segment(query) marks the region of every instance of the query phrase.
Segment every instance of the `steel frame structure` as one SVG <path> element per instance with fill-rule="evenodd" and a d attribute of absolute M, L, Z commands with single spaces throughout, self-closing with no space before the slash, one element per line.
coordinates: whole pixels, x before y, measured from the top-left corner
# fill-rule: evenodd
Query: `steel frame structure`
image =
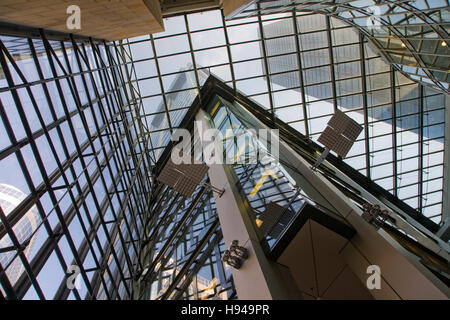
<path fill-rule="evenodd" d="M 228 298 L 236 297 L 232 283 L 220 261 L 224 246 L 219 226 L 214 217 L 214 206 L 197 206 L 196 200 L 206 202 L 213 197 L 205 190 L 197 190 L 199 198 L 185 199 L 153 181 L 171 145 L 159 144 L 152 137 L 171 133 L 178 127 L 189 127 L 194 117 L 188 112 L 193 100 L 177 106 L 170 105 L 168 96 L 191 90 L 200 93 L 205 84 L 198 72 L 207 70 L 219 74 L 232 89 L 221 89 L 223 95 L 253 98 L 268 111 L 267 127 L 280 126 L 294 143 L 311 154 L 322 149 L 314 142 L 322 128 L 319 122 L 327 120 L 336 109 L 343 110 L 364 125 L 365 130 L 350 155 L 343 160 L 331 155 L 331 162 L 379 197 L 389 199 L 434 233 L 438 230 L 442 212 L 443 160 L 430 159 L 443 153 L 443 147 L 428 150 L 432 141 L 444 141 L 444 122 L 440 116 L 446 106 L 440 104 L 444 94 L 408 80 L 393 66 L 384 65 L 382 71 L 372 72 L 376 65 L 383 64 L 382 58 L 370 49 L 366 35 L 359 34 L 349 40 L 342 40 L 339 35 L 353 29 L 331 17 L 322 17 L 324 24 L 307 31 L 300 28 L 301 18 L 315 15 L 290 8 L 282 14 L 259 13 L 255 18 L 237 18 L 227 21 L 219 9 L 204 12 L 217 18 L 214 26 L 197 26 L 194 22 L 199 13 L 175 15 L 165 21 L 178 21 L 184 29 L 110 43 L 102 40 L 0 23 L 0 64 L 5 85 L 0 85 L 0 132 L 7 142 L 0 145 L 1 180 L 8 175 L 4 172 L 15 168 L 27 197 L 10 213 L 1 212 L 0 237 L 10 237 L 14 245 L 0 252 L 14 251 L 23 265 L 24 273 L 16 283 L 11 283 L 6 275 L 7 266 L 0 266 L 0 299 L 38 298 L 43 299 L 117 299 L 150 298 L 152 282 L 163 289 L 162 279 L 171 279 L 170 284 L 158 298 L 202 298 L 196 279 L 200 269 L 210 269 L 220 284 L 210 298 L 225 291 Z M 36 207 L 42 221 L 33 234 L 40 237 L 30 257 L 23 254 L 24 243 L 18 243 L 13 228 L 32 207 Z M 293 54 L 297 64 L 291 70 L 271 72 L 269 60 Z M 166 83 L 183 72 L 194 72 L 196 84 L 187 88 L 173 89 Z M 271 53 L 269 42 L 287 37 L 294 38 L 294 51 Z M 80 266 L 81 289 L 69 290 L 67 268 L 72 265 Z M 165 60 L 179 59 L 183 55 L 190 57 L 192 69 L 168 70 Z M 158 104 L 162 100 L 167 126 L 153 128 L 150 124 Z M 280 88 L 273 79 L 294 72 L 299 80 L 296 87 Z M 267 24 L 286 20 L 293 27 L 293 31 L 268 34 Z M 165 54 L 161 42 L 174 40 L 185 38 L 188 46 Z M 332 96 L 312 100 L 309 90 L 315 86 L 331 86 Z M 327 45 L 307 48 L 303 40 L 324 32 Z M 223 42 L 201 45 L 198 39 L 209 32 L 223 34 Z M 239 56 L 237 50 L 246 46 L 263 47 L 262 55 Z M 308 82 L 320 66 L 332 75 L 328 81 Z M 327 51 L 326 57 L 318 66 L 305 59 L 305 54 L 314 54 L 321 50 Z M 290 93 L 297 89 L 299 100 L 280 103 L 278 96 Z M 343 99 L 362 101 L 356 108 L 342 109 Z M 179 244 L 185 247 L 178 265 L 171 257 Z M 350 76 L 340 70 L 351 63 L 360 68 Z M 282 117 L 285 110 L 293 110 L 302 116 L 293 120 Z M 250 27 L 256 30 L 248 39 L 235 32 Z M 353 45 L 359 54 L 344 59 L 342 53 Z M 266 65 L 265 71 L 243 72 L 256 63 Z M 174 112 L 182 112 L 187 115 L 181 123 L 172 123 Z M 417 146 L 417 153 L 403 158 L 401 150 Z M 399 123 L 413 117 L 418 124 L 403 128 Z M 403 136 L 418 131 L 417 140 L 402 142 Z M 187 244 L 195 238 L 199 245 L 193 252 L 187 251 Z M 379 133 L 375 128 L 390 122 L 389 130 Z M 380 163 L 375 160 L 380 153 L 389 154 L 388 159 Z M 392 145 L 380 146 L 375 143 L 385 138 L 392 141 Z M 55 277 L 56 286 L 49 287 L 45 284 L 48 277 Z M 373 103 L 374 95 L 387 96 L 386 101 Z M 206 61 L 204 56 L 213 57 L 224 52 L 224 58 Z M 430 203 L 424 201 L 427 196 L 437 196 L 440 200 Z M 317 107 L 330 103 L 332 108 L 317 112 Z M 404 112 L 403 106 L 418 105 L 416 110 Z M 357 83 L 356 89 L 343 88 L 345 83 Z M 409 175 L 418 178 L 405 184 L 401 182 Z M 143 276 L 145 285 L 132 287 Z M 409 161 L 417 163 L 417 167 L 404 168 Z M 379 120 L 372 116 L 380 110 L 384 111 Z M 378 77 L 386 84 L 378 86 L 374 77 Z M 200 94 L 195 105 L 208 98 Z M 143 51 L 136 50 L 136 46 L 147 46 Z M 250 91 L 262 83 L 263 89 Z M 416 189 L 404 195 L 405 188 Z M 387 168 L 388 175 L 378 174 Z M 193 217 L 204 217 L 196 222 Z"/>
<path fill-rule="evenodd" d="M 209 101 L 216 94 L 226 100 L 231 101 L 236 101 L 242 105 L 266 126 L 271 129 L 279 129 L 282 137 L 293 149 L 304 157 L 311 165 L 315 163 L 316 159 L 324 149 L 318 144 L 296 130 L 287 124 L 277 119 L 273 122 L 270 116 L 270 110 L 265 109 L 241 93 L 233 90 L 226 83 L 211 75 L 204 84 L 200 93 L 194 101 L 185 117 L 179 127 L 193 130 L 193 119 L 200 108 L 205 108 L 205 103 Z M 439 225 L 422 215 L 402 200 L 392 195 L 389 191 L 382 188 L 358 170 L 354 169 L 341 158 L 330 153 L 327 158 L 328 162 L 337 168 L 355 182 L 378 199 L 385 199 L 414 219 L 424 227 L 433 233 L 438 231 Z M 155 172 L 160 172 L 168 159 L 169 159 L 174 142 L 171 141 L 164 150 L 155 167 Z M 338 182 L 339 188 L 350 195 L 345 189 L 353 189 L 331 172 L 324 168 L 324 173 L 334 183 Z M 249 176 L 255 167 L 252 164 L 243 166 L 248 172 L 239 173 L 242 177 Z M 274 189 L 278 189 L 272 194 L 276 196 L 280 196 L 284 193 L 274 185 Z M 289 165 L 285 163 L 280 160 L 281 165 Z M 263 199 L 256 197 L 255 202 Z M 261 209 L 259 206 L 254 206 L 256 210 Z M 282 185 L 282 181 L 276 183 Z"/>
<path fill-rule="evenodd" d="M 39 233 L 42 238 L 32 257 L 23 257 L 23 244 L 15 242 L 14 249 L 21 260 L 26 271 L 15 284 L 11 284 L 2 269 L 0 297 L 10 299 L 18 298 L 63 299 L 94 299 L 98 298 L 119 299 L 131 298 L 131 280 L 137 266 L 137 256 L 143 236 L 143 223 L 149 203 L 143 195 L 151 192 L 147 143 L 143 138 L 139 121 L 135 121 L 139 106 L 132 97 L 127 78 L 120 66 L 123 61 L 118 47 L 99 40 L 55 33 L 21 27 L 11 32 L 15 37 L 2 37 L 0 41 L 0 61 L 8 86 L 0 88 L 2 101 L 12 97 L 26 135 L 18 139 L 17 127 L 12 127 L 10 121 L 13 110 L 1 103 L 0 107 L 2 122 L 10 142 L 0 153 L 1 161 L 7 158 L 16 160 L 29 190 L 27 198 L 2 219 L 1 238 L 7 234 L 14 238 L 11 229 L 33 205 L 37 208 L 42 221 L 35 233 Z M 83 289 L 70 291 L 66 284 L 66 269 L 74 264 L 80 268 Z M 54 274 L 56 287 L 44 290 L 38 279 L 43 268 L 50 265 Z M 30 80 L 30 74 L 23 64 L 24 60 L 32 62 L 39 78 Z M 35 111 L 38 131 L 27 115 Z M 38 98 L 44 98 L 47 103 L 37 102 L 38 90 L 44 93 Z M 11 26 L 2 25 L 1 31 L 10 30 Z M 45 145 L 51 153 L 46 155 L 42 151 Z M 3 164 L 2 170 L 15 170 Z M 25 154 L 25 148 L 31 148 L 32 153 Z M 29 165 L 36 160 L 37 168 Z M 21 59 L 16 50 L 21 54 L 28 56 Z M 80 118 L 81 127 L 74 124 Z M 82 235 L 82 241 L 73 239 Z M 23 98 L 24 91 L 30 100 Z M 81 92 L 89 93 L 81 98 Z M 49 262 L 50 257 L 57 259 Z"/>
<path fill-rule="evenodd" d="M 178 15 L 166 18 L 166 23 L 175 30 L 146 37 L 124 40 L 119 43 L 131 55 L 130 68 L 152 68 L 154 61 L 158 67 L 158 73 L 137 74 L 132 83 L 140 92 L 144 104 L 148 101 L 162 101 L 165 105 L 166 126 L 152 127 L 148 124 L 157 114 L 150 108 L 144 108 L 143 120 L 149 135 L 165 134 L 180 126 L 169 122 L 174 112 L 187 112 L 191 101 L 169 107 L 163 96 L 180 94 L 189 90 L 198 90 L 198 85 L 177 89 L 168 87 L 161 79 L 173 78 L 184 72 L 194 72 L 197 78 L 198 70 L 207 70 L 223 78 L 225 82 L 258 102 L 271 111 L 272 117 L 278 117 L 315 141 L 332 112 L 328 109 L 321 111 L 318 107 L 324 103 L 330 103 L 335 107 L 356 117 L 365 130 L 345 160 L 354 167 L 437 223 L 441 222 L 443 183 L 442 175 L 443 147 L 431 149 L 429 145 L 433 140 L 443 144 L 445 122 L 442 115 L 445 109 L 445 95 L 426 86 L 421 85 L 407 79 L 393 66 L 386 64 L 381 56 L 371 49 L 366 35 L 360 33 L 355 36 L 351 35 L 351 27 L 332 17 L 320 16 L 321 24 L 307 30 L 300 29 L 300 19 L 308 19 L 321 15 L 301 12 L 291 8 L 280 14 L 271 14 L 270 10 L 249 11 L 250 18 L 237 18 L 227 21 L 219 9 L 203 12 L 216 18 L 213 26 L 200 28 L 196 25 L 201 13 Z M 283 58 L 295 54 L 296 64 L 289 70 L 271 71 L 268 59 Z M 269 42 L 296 37 L 298 41 L 292 40 L 293 48 L 277 53 L 267 52 Z M 281 88 L 274 79 L 296 72 L 299 79 L 296 86 Z M 208 33 L 223 37 L 223 41 L 218 44 L 210 45 L 192 41 L 193 38 L 207 37 Z M 310 83 L 309 79 L 321 67 L 334 76 L 328 80 Z M 281 22 L 294 26 L 293 31 L 279 30 L 268 35 L 266 25 Z M 307 65 L 306 55 L 318 54 L 322 50 L 328 51 L 320 65 Z M 310 91 L 315 87 L 321 88 L 329 86 L 332 93 L 329 97 L 313 99 Z M 320 33 L 325 33 L 325 45 L 306 48 L 302 38 L 316 40 Z M 240 58 L 236 53 L 237 49 L 249 46 L 259 46 L 259 51 Z M 294 89 L 300 93 L 295 102 L 282 103 L 276 101 L 278 97 L 291 94 Z M 164 43 L 179 41 L 186 38 L 186 46 L 174 47 L 166 54 Z M 222 59 L 210 59 L 204 63 L 202 55 L 208 52 L 223 55 Z M 184 60 L 183 56 L 190 56 L 191 68 L 187 69 L 174 59 Z M 159 81 L 160 89 L 150 92 L 144 88 L 155 81 Z M 418 135 L 415 141 L 403 142 L 410 131 Z M 163 65 L 166 60 L 176 66 L 180 64 L 181 72 Z M 242 39 L 236 32 L 240 29 L 253 34 Z M 138 48 L 151 48 L 153 54 L 144 56 Z M 257 84 L 263 89 L 253 91 L 244 83 Z M 406 164 L 415 159 L 424 159 L 416 161 L 424 170 Z M 298 115 L 294 120 L 283 115 L 294 110 Z M 263 66 L 261 71 L 250 71 L 257 62 Z M 163 150 L 166 144 L 152 145 L 155 150 Z M 416 148 L 412 155 L 405 155 L 404 150 Z M 381 132 L 375 129 L 385 123 L 389 125 Z M 354 56 L 343 57 L 343 53 L 349 53 Z M 247 74 L 243 74 L 244 67 L 249 68 Z M 391 144 L 378 145 L 385 140 Z M 158 157 L 154 154 L 151 158 L 156 162 Z M 413 185 L 418 187 L 415 191 L 411 191 Z M 427 196 L 435 200 L 428 202 Z M 363 114 L 362 120 L 357 113 Z"/>
<path fill-rule="evenodd" d="M 329 216 L 320 220 L 348 238 L 354 234 L 354 228 L 343 222 L 338 213 L 324 206 L 326 200 L 312 199 L 306 194 L 310 191 L 306 185 L 298 185 L 302 191 L 299 199 L 299 189 L 294 189 L 282 171 L 276 173 L 277 178 L 269 176 L 264 180 L 263 187 L 254 192 L 254 187 L 260 183 L 263 169 L 271 166 L 257 161 L 255 163 L 233 164 L 229 168 L 232 172 L 228 178 L 247 199 L 252 219 L 258 218 L 269 202 L 274 201 L 281 206 L 290 208 L 291 214 L 283 218 L 296 220 L 294 230 L 286 229 L 281 233 L 289 235 L 284 239 L 262 237 L 262 244 L 268 256 L 275 259 L 294 236 L 302 222 L 310 216 L 306 213 L 298 219 L 305 198 Z M 280 138 L 312 165 L 315 161 L 323 148 L 297 132 L 293 128 L 278 120 L 273 123 L 269 110 L 265 110 L 242 94 L 235 91 L 217 78 L 210 76 L 206 81 L 179 127 L 193 130 L 193 120 L 200 109 L 210 113 L 212 120 L 218 112 L 214 106 L 218 100 L 224 103 L 223 109 L 229 104 L 245 110 L 240 116 L 234 115 L 243 124 L 253 128 L 252 121 L 245 122 L 242 118 L 247 112 L 270 128 L 280 129 Z M 155 268 L 162 260 L 161 267 L 168 264 L 169 269 L 175 268 L 172 261 L 167 260 L 173 253 L 164 254 L 169 247 L 177 247 L 171 243 L 176 238 L 182 239 L 185 235 L 179 233 L 189 216 L 180 209 L 179 195 L 161 184 L 153 202 L 156 209 L 151 240 L 155 243 L 144 248 L 147 253 L 157 249 L 156 259 L 150 259 L 150 265 L 137 280 L 138 285 L 147 288 L 162 275 L 154 272 Z M 374 183 L 370 179 L 348 165 L 340 158 L 330 154 L 327 161 L 358 185 L 356 189 L 343 180 L 332 169 L 322 166 L 321 171 L 325 177 L 360 207 L 365 203 L 364 196 L 360 190 L 364 189 L 378 200 L 394 210 L 402 216 L 407 215 L 419 223 L 422 231 L 434 233 L 439 229 L 437 224 L 417 213 L 414 209 Z M 200 247 L 195 246 L 182 257 L 179 262 L 181 268 L 175 277 L 170 277 L 168 291 L 161 294 L 160 299 L 180 298 L 190 281 L 190 269 L 197 270 L 204 260 L 195 260 L 194 252 L 202 250 L 203 240 Z M 238 131 L 242 128 L 233 120 L 230 112 L 227 110 L 218 117 L 220 121 L 213 120 L 214 126 L 223 133 L 228 127 Z M 169 142 L 155 166 L 155 174 L 161 172 L 169 159 L 175 142 Z M 188 213 L 193 210 L 205 192 L 204 187 L 199 186 L 190 203 Z M 284 166 L 289 174 L 298 172 L 287 160 L 280 157 L 279 165 Z M 213 221 L 210 221 L 211 228 L 204 228 L 201 238 L 207 240 L 214 230 Z M 171 219 L 179 220 L 179 226 L 165 229 L 163 224 L 171 226 Z M 176 290 L 178 280 L 187 278 L 188 282 L 181 286 L 181 290 Z M 209 254 L 216 242 L 212 240 L 204 254 Z M 182 218 L 169 218 L 176 216 L 178 211 Z M 163 236 L 166 230 L 170 230 L 169 235 Z M 399 235 L 403 233 L 394 227 Z M 149 298 L 143 294 L 140 298 Z M 290 225 L 285 220 L 283 225 Z M 228 152 L 224 145 L 224 153 Z M 205 220 L 201 219 L 202 227 Z M 163 239 L 159 240 L 162 232 Z M 163 208 L 168 208 L 165 213 Z"/>
<path fill-rule="evenodd" d="M 438 2 L 428 1 L 413 2 L 402 0 L 373 0 L 362 3 L 354 0 L 336 1 L 325 1 L 300 0 L 296 1 L 281 1 L 269 3 L 257 0 L 252 6 L 246 8 L 234 17 L 241 17 L 257 16 L 261 13 L 279 13 L 291 10 L 308 11 L 319 13 L 338 18 L 356 27 L 370 39 L 384 58 L 409 77 L 426 85 L 432 85 L 450 94 L 450 82 L 448 72 L 450 51 L 448 44 L 450 37 L 447 30 L 448 22 L 446 18 L 446 14 L 450 8 L 449 1 Z"/>
<path fill-rule="evenodd" d="M 223 265 L 221 260 L 222 254 L 226 250 L 216 212 L 212 191 L 200 184 L 189 198 L 178 193 L 169 187 L 159 183 L 151 199 L 151 215 L 145 223 L 145 232 L 148 236 L 147 240 L 142 243 L 142 250 L 139 256 L 143 267 L 138 270 L 135 277 L 134 294 L 133 299 L 155 299 L 159 300 L 176 299 L 183 299 L 232 298 L 235 294 L 230 270 Z"/>

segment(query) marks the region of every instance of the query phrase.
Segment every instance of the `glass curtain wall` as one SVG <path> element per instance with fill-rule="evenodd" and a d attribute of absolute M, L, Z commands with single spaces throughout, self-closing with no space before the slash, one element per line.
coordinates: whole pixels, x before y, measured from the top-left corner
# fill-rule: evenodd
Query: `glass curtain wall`
<path fill-rule="evenodd" d="M 180 114 L 185 114 L 206 78 L 202 74 L 210 72 L 261 105 L 276 117 L 316 142 L 335 109 L 345 112 L 365 128 L 344 160 L 354 168 L 437 223 L 441 221 L 442 214 L 444 135 L 444 110 L 448 101 L 443 93 L 412 81 L 387 63 L 368 43 L 366 36 L 358 33 L 355 28 L 338 19 L 319 14 L 298 11 L 291 9 L 280 13 L 265 13 L 248 17 L 225 20 L 220 9 L 165 18 L 166 32 L 124 40 L 117 44 L 131 57 L 127 65 L 133 75 L 133 85 L 140 94 L 143 107 L 142 120 L 152 138 L 151 157 L 155 163 L 169 140 L 170 133 L 179 126 Z M 190 80 L 175 82 L 178 76 Z M 155 140 L 159 135 L 166 138 Z M 182 95 L 184 99 L 173 99 Z"/>
<path fill-rule="evenodd" d="M 146 196 L 152 189 L 149 171 L 148 145 L 137 117 L 141 112 L 124 66 L 126 59 L 119 47 L 99 40 L 49 33 L 43 30 L 25 29 L 22 35 L 0 37 L 0 205 L 0 298 L 13 299 L 130 299 L 132 292 L 132 278 L 138 266 L 138 255 L 149 205 Z"/>
<path fill-rule="evenodd" d="M 281 122 L 274 126 L 280 129 L 280 135 L 268 138 L 268 134 L 258 130 L 269 128 L 267 118 L 256 106 L 249 107 L 248 102 L 241 98 L 227 99 L 216 96 L 206 105 L 205 110 L 209 115 L 212 127 L 220 130 L 219 138 L 227 164 L 232 170 L 227 173 L 230 184 L 235 184 L 250 207 L 247 214 L 250 214 L 254 229 L 259 236 L 263 247 L 270 258 L 276 260 L 304 222 L 310 218 L 317 221 L 324 226 L 349 239 L 353 236 L 355 231 L 346 221 L 332 202 L 327 199 L 305 178 L 303 173 L 296 167 L 292 153 L 298 152 L 311 166 L 319 155 L 316 150 L 304 146 L 300 143 L 291 140 Z M 398 223 L 393 219 L 386 218 L 377 226 L 393 236 L 399 244 L 416 256 L 425 266 L 434 272 L 438 270 L 438 276 L 447 281 L 448 266 L 445 259 L 439 253 L 423 250 L 421 244 L 430 241 L 426 233 L 415 233 L 410 230 L 417 230 Z M 361 192 L 363 186 L 359 185 L 354 174 L 344 170 L 339 161 L 328 159 L 338 166 L 334 166 L 327 160 L 317 170 L 363 211 L 367 203 L 374 203 L 370 193 L 375 191 L 368 188 L 368 194 Z M 377 199 L 393 212 L 402 216 L 403 212 L 388 200 Z M 292 152 L 283 147 L 274 147 L 273 139 L 279 139 L 291 147 Z M 350 184 L 348 178 L 354 181 Z"/>
<path fill-rule="evenodd" d="M 222 263 L 221 258 L 226 249 L 219 223 L 212 191 L 200 184 L 190 197 L 185 197 L 167 186 L 160 183 L 151 204 L 152 218 L 148 221 L 145 231 L 149 235 L 148 240 L 144 242 L 140 259 L 144 268 L 137 273 L 135 299 L 170 300 L 175 299 L 202 300 L 211 299 L 218 300 L 237 298 L 233 285 L 230 267 Z M 203 183 L 208 180 L 205 175 Z"/>

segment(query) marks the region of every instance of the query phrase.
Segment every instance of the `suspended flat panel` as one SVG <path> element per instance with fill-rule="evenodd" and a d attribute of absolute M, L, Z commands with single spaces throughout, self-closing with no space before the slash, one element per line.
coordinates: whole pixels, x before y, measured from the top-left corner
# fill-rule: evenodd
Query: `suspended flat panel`
<path fill-rule="evenodd" d="M 328 121 L 328 126 L 332 127 L 336 132 L 345 136 L 350 140 L 354 142 L 363 129 L 362 126 L 342 112 L 337 109 L 333 117 Z"/>
<path fill-rule="evenodd" d="M 334 150 L 334 146 L 336 145 L 338 139 L 338 135 L 331 127 L 327 126 L 320 136 L 319 135 L 318 141 L 329 149 Z"/>
<path fill-rule="evenodd" d="M 339 156 L 345 157 L 351 148 L 353 144 L 363 129 L 362 126 L 339 110 L 338 109 L 330 120 L 329 119 L 328 125 L 318 139 L 318 141 L 324 145 L 329 149 L 335 151 Z"/>
<path fill-rule="evenodd" d="M 276 238 L 280 235 L 283 230 L 283 226 L 279 224 L 280 219 L 285 210 L 285 208 L 279 205 L 274 202 L 270 202 L 266 207 L 264 212 L 261 214 L 259 219 L 263 221 L 261 227 L 264 235 L 268 235 L 272 237 L 272 238 Z"/>
<path fill-rule="evenodd" d="M 341 134 L 346 137 L 347 137 L 353 144 L 363 129 L 361 125 L 360 125 L 356 122 L 354 120 L 350 119 L 351 121 Z"/>
<path fill-rule="evenodd" d="M 339 155 L 343 157 L 345 157 L 351 148 L 353 144 L 354 143 L 346 138 L 347 137 L 342 136 L 338 136 L 336 143 L 333 148 L 334 151 Z"/>
<path fill-rule="evenodd" d="M 330 120 L 329 120 L 327 125 L 333 128 L 337 133 L 341 134 L 347 125 L 348 121 L 353 119 L 351 119 L 342 112 L 340 110 L 336 110 L 334 114 Z"/>
<path fill-rule="evenodd" d="M 158 177 L 158 180 L 162 183 L 170 187 L 185 197 L 190 197 L 197 187 L 201 182 L 208 170 L 208 166 L 205 164 L 181 164 L 177 165 L 173 163 L 170 158 L 167 163 Z"/>

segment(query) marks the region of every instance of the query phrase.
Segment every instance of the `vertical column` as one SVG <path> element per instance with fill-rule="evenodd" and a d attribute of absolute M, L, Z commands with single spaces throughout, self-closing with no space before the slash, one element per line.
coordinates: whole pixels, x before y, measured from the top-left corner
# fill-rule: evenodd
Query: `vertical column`
<path fill-rule="evenodd" d="M 235 286 L 239 299 L 259 299 L 263 300 L 278 299 L 299 299 L 300 295 L 298 294 L 297 289 L 292 287 L 293 281 L 289 281 L 289 271 L 277 264 L 268 260 L 260 244 L 259 238 L 249 214 L 250 207 L 245 198 L 237 189 L 231 166 L 226 164 L 211 164 L 208 173 L 211 185 L 226 191 L 221 196 L 214 194 L 219 219 L 224 239 L 227 246 L 234 240 L 238 240 L 240 245 L 246 248 L 249 252 L 249 256 L 240 269 L 232 269 L 233 277 Z M 201 130 L 200 135 L 211 126 L 206 114 L 203 110 L 200 110 L 196 117 L 196 121 L 201 122 Z"/>

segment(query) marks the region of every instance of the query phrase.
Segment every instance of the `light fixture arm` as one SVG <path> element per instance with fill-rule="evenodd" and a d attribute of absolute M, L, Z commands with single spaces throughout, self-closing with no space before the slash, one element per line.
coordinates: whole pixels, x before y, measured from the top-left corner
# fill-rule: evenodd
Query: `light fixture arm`
<path fill-rule="evenodd" d="M 311 166 L 311 168 L 313 171 L 317 171 L 316 170 L 324 160 L 325 160 L 329 153 L 330 149 L 326 148 L 324 150 L 313 166 Z"/>

